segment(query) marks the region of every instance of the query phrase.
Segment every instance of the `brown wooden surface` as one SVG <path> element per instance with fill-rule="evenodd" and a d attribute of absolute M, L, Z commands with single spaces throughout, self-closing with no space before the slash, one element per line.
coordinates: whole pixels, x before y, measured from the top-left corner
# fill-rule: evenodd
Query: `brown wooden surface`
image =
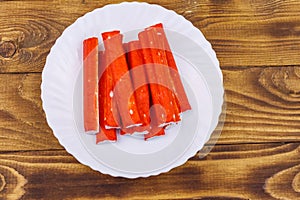
<path fill-rule="evenodd" d="M 148 1 L 159 4 L 184 16 L 203 32 L 206 38 L 210 41 L 218 56 L 224 77 L 224 85 L 226 92 L 227 109 L 224 128 L 217 144 L 207 156 L 202 158 L 202 151 L 183 165 L 159 176 L 130 180 L 123 178 L 115 178 L 96 172 L 81 164 L 65 151 L 53 135 L 47 124 L 40 99 L 41 74 L 47 55 L 55 41 L 66 27 L 74 22 L 77 18 L 94 9 L 116 1 L 69 0 L 37 1 L 32 0 L 22 1 L 0 1 L 0 153 L 0 199 L 88 199 L 111 198 L 160 199 L 189 198 L 208 199 L 300 199 L 300 0 L 248 0 L 242 1 L 234 0 L 156 1 Z M 203 151 L 211 148 L 208 144 Z"/>

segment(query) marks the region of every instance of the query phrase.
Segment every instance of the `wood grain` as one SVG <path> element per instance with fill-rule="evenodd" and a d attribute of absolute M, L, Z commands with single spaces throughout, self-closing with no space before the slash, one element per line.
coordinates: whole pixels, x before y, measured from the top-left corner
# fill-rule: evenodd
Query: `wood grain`
<path fill-rule="evenodd" d="M 162 1 L 150 1 L 150 3 L 157 3 L 182 15 L 192 22 L 196 27 L 200 29 L 211 43 L 216 51 L 221 64 L 222 68 L 237 66 L 243 67 L 248 66 L 300 65 L 300 59 L 299 55 L 300 47 L 300 1 L 284 1 L 274 0 L 266 2 L 264 1 L 251 1 L 253 0 L 241 1 L 233 0 L 228 3 L 221 1 L 170 1 L 164 0 Z M 74 0 L 64 1 L 57 0 L 53 1 L 10 1 L 1 1 L 0 26 L 0 43 L 9 43 L 11 48 L 0 47 L 0 73 L 15 72 L 41 72 L 45 63 L 46 57 L 55 41 L 61 34 L 64 29 L 72 23 L 79 17 L 96 8 L 101 7 L 108 3 L 100 1 L 84 1 Z M 117 3 L 121 1 L 112 1 L 112 3 Z"/>
<path fill-rule="evenodd" d="M 96 199 L 104 198 L 111 199 L 119 198 L 142 199 L 182 199 L 186 198 L 209 199 L 281 199 L 299 199 L 299 189 L 300 159 L 300 142 L 290 144 L 281 144 L 225 145 L 217 145 L 205 159 L 199 159 L 197 154 L 184 165 L 159 176 L 130 180 L 122 178 L 115 178 L 93 171 L 89 168 L 78 163 L 74 158 L 63 151 L 48 151 L 13 153 L 4 154 L 0 155 L 0 184 L 2 199 L 6 198 L 10 195 L 13 200 L 22 196 L 22 199 Z"/>
<path fill-rule="evenodd" d="M 299 73 L 300 67 L 269 67 L 265 68 L 251 68 L 236 70 L 223 70 L 226 95 L 227 108 L 226 113 L 226 121 L 219 143 L 223 143 L 248 142 L 262 142 L 295 141 L 299 141 L 300 137 L 300 97 L 299 99 L 300 92 L 299 88 L 300 78 Z"/>
<path fill-rule="evenodd" d="M 0 74 L 0 92 L 1 90 L 0 103 L 0 151 L 30 150 L 31 149 L 54 149 L 61 148 L 51 131 L 46 122 L 44 111 L 43 113 L 40 97 L 40 87 L 41 79 L 40 74 Z"/>
<path fill-rule="evenodd" d="M 278 0 L 266 1 L 239 1 L 235 0 L 225 1 L 212 1 L 191 1 L 193 6 L 189 9 L 182 8 L 180 12 L 197 27 L 200 29 L 212 44 L 221 62 L 221 67 L 242 66 L 259 66 L 290 65 L 299 64 L 300 59 L 297 52 L 289 51 L 297 49 L 299 52 L 300 44 L 299 35 L 300 31 L 299 14 L 300 10 L 299 1 L 282 1 Z"/>

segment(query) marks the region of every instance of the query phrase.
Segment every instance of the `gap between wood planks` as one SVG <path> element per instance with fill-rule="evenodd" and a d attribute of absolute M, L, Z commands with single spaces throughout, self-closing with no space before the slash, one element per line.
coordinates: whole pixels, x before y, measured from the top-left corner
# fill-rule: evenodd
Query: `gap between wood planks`
<path fill-rule="evenodd" d="M 1 156 L 2 155 L 9 154 L 19 153 L 23 153 L 38 152 L 50 152 L 48 151 L 54 152 L 61 151 L 65 151 L 65 149 L 61 148 L 63 149 L 58 149 L 58 148 L 56 149 L 44 149 L 40 150 L 42 149 L 34 150 L 23 150 L 7 151 L 0 151 Z"/>
<path fill-rule="evenodd" d="M 218 143 L 214 145 L 212 144 L 206 144 L 202 149 L 197 152 L 199 152 L 206 147 L 223 146 L 230 146 L 235 147 L 233 146 L 248 145 L 260 145 L 264 144 L 275 145 L 282 145 L 295 144 L 299 143 L 300 146 L 300 142 L 298 141 L 291 141 L 289 142 L 265 142 L 247 143 L 236 143 L 232 144 L 224 143 L 226 144 Z M 35 149 L 29 150 L 23 150 L 5 151 L 0 151 L 0 153 L 1 155 L 18 153 L 22 153 L 39 152 L 49 152 L 49 151 L 53 152 L 57 152 L 61 151 L 63 152 L 67 151 L 63 148 L 57 148 L 55 149 L 41 149 L 33 150 Z M 213 149 L 212 147 L 212 149 L 211 152 Z"/>

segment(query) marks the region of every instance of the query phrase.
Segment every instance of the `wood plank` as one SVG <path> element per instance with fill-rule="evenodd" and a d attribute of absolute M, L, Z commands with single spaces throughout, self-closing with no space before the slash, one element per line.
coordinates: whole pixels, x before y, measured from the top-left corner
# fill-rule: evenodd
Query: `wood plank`
<path fill-rule="evenodd" d="M 235 0 L 225 1 L 205 0 L 207 1 L 190 1 L 190 6 L 180 8 L 178 12 L 184 16 L 200 29 L 211 43 L 217 54 L 223 68 L 234 66 L 238 66 L 242 67 L 249 66 L 268 66 L 299 65 L 300 61 L 299 53 L 300 47 L 300 40 L 299 36 L 300 30 L 300 2 L 296 0 L 291 1 L 287 0 L 255 1 L 250 0 L 242 1 Z"/>
<path fill-rule="evenodd" d="M 300 67 L 282 67 L 274 68 L 271 67 L 267 68 L 256 68 L 236 70 L 223 70 L 224 78 L 224 84 L 227 103 L 226 120 L 224 128 L 218 142 L 228 144 L 238 142 L 276 142 L 284 140 L 287 141 L 299 141 L 300 137 L 300 98 L 300 89 L 299 85 L 300 77 Z"/>
<path fill-rule="evenodd" d="M 225 124 L 221 135 L 217 144 L 246 143 L 286 142 L 293 141 L 300 141 L 300 102 L 299 98 L 300 94 L 299 82 L 300 76 L 300 67 L 293 67 L 271 68 L 259 68 L 223 70 L 227 105 Z M 62 148 L 58 143 L 51 130 L 47 125 L 40 98 L 40 88 L 41 78 L 40 74 L 0 74 L 0 91 L 2 91 L 0 98 L 0 151 L 30 150 L 49 149 L 60 149 Z M 240 84 L 235 84 L 238 79 Z"/>
<path fill-rule="evenodd" d="M 209 199 L 299 199 L 300 164 L 300 143 L 293 143 L 289 144 L 268 144 L 246 145 L 217 145 L 205 159 L 199 159 L 199 154 L 192 158 L 184 165 L 176 168 L 167 173 L 157 176 L 132 180 L 123 178 L 114 178 L 94 171 L 78 162 L 71 156 L 64 151 L 48 151 L 13 153 L 4 154 L 0 155 L 0 199 L 16 199 L 20 198 L 25 199 L 98 199 L 102 198 L 111 199 L 119 198 L 142 199 L 184 199 L 188 198 Z"/>
<path fill-rule="evenodd" d="M 157 3 L 182 15 L 192 22 L 196 27 L 200 29 L 211 43 L 216 51 L 221 64 L 223 68 L 235 66 L 249 66 L 300 65 L 300 59 L 299 55 L 300 45 L 300 38 L 299 34 L 300 26 L 300 1 L 281 1 L 277 0 L 267 1 L 230 1 L 230 3 L 226 3 L 219 1 L 208 0 L 204 1 L 169 1 L 165 0 L 161 1 L 156 0 L 149 3 Z M 15 72 L 41 72 L 45 63 L 46 57 L 55 41 L 66 27 L 73 23 L 77 18 L 94 9 L 105 5 L 109 2 L 90 0 L 92 1 L 72 0 L 65 1 L 57 0 L 51 1 L 1 1 L 0 26 L 0 73 Z M 117 3 L 121 1 L 111 1 L 111 3 Z"/>
<path fill-rule="evenodd" d="M 0 89 L 1 93 L 0 98 L 0 151 L 30 150 L 31 149 L 53 149 L 62 148 L 54 137 L 46 122 L 44 113 L 42 107 L 40 96 L 40 92 L 41 74 L 0 74 Z"/>

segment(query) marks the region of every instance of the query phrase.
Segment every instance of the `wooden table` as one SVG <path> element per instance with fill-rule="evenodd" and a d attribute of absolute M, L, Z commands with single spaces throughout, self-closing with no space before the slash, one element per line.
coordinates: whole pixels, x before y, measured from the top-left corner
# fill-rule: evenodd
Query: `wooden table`
<path fill-rule="evenodd" d="M 81 164 L 65 151 L 54 136 L 46 122 L 40 97 L 41 74 L 49 50 L 65 28 L 87 12 L 107 4 L 109 2 L 90 0 L 57 0 L 47 1 L 35 0 L 19 1 L 15 0 L 9 1 L 1 0 L 0 5 L 0 168 L 0 199 L 91 199 L 104 198 L 167 199 L 171 198 L 222 199 L 300 199 L 300 44 L 300 2 L 296 0 L 199 0 L 191 1 L 175 0 L 149 1 L 171 9 L 182 15 L 200 29 L 212 45 L 218 56 L 223 74 L 227 105 L 225 125 L 216 146 L 205 158 L 199 159 L 200 152 L 185 164 L 159 176 L 130 180 L 123 178 L 115 178 L 96 172 Z"/>

